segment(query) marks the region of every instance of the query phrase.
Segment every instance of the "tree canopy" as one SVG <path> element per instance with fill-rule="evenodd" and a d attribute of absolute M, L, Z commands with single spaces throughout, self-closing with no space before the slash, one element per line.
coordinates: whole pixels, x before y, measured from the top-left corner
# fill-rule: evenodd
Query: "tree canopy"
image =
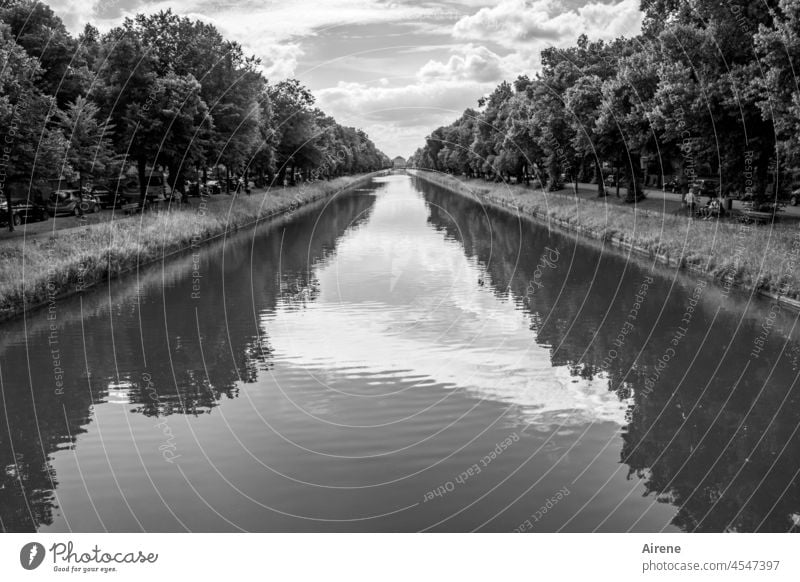
<path fill-rule="evenodd" d="M 665 176 L 680 176 L 692 180 L 702 175 L 719 179 L 723 193 L 740 192 L 751 186 L 756 195 L 771 196 L 797 179 L 800 160 L 800 94 L 794 74 L 800 69 L 800 8 L 793 0 L 769 0 L 756 4 L 738 0 L 722 3 L 712 0 L 641 0 L 645 19 L 643 29 L 636 38 L 619 38 L 612 41 L 591 41 L 583 34 L 572 47 L 543 49 L 538 73 L 501 84 L 453 124 L 433 130 L 424 143 L 409 159 L 408 165 L 498 180 L 536 176 L 550 189 L 561 188 L 561 180 L 596 180 L 603 194 L 602 170 L 619 172 L 628 180 L 630 197 L 637 198 L 645 181 L 660 185 Z"/>
<path fill-rule="evenodd" d="M 146 190 L 147 172 L 166 171 L 170 184 L 181 192 L 186 176 L 205 176 L 208 168 L 223 166 L 227 173 L 256 177 L 265 184 L 370 171 L 390 166 L 389 160 L 361 130 L 342 126 L 317 108 L 312 93 L 294 78 L 271 84 L 262 74 L 258 57 L 248 56 L 237 42 L 225 39 L 213 25 L 177 15 L 170 10 L 125 19 L 120 25 L 102 34 L 89 23 L 77 38 L 72 37 L 59 17 L 44 3 L 33 0 L 1 0 L 0 5 L 0 126 L 9 151 L 4 159 L 4 193 L 13 182 L 28 183 L 29 194 L 38 180 L 92 176 L 93 180 L 111 179 L 128 165 L 138 168 L 142 200 Z"/>

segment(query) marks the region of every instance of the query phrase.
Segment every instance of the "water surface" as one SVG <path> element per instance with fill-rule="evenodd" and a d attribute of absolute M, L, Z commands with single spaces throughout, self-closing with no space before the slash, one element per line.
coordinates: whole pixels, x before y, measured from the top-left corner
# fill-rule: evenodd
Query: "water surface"
<path fill-rule="evenodd" d="M 403 175 L 394 175 L 268 226 L 263 226 L 71 299 L 5 325 L 0 347 L 0 529 L 11 531 L 680 531 L 790 531 L 800 522 L 797 316 L 654 267 L 479 205 Z"/>

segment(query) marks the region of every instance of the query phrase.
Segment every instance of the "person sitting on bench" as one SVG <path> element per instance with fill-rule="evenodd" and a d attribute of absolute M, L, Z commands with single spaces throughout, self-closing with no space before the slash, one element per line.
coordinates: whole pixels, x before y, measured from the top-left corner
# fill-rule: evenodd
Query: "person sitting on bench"
<path fill-rule="evenodd" d="M 704 217 L 703 220 L 708 220 L 713 217 L 719 217 L 722 212 L 722 206 L 719 198 L 715 197 L 710 199 L 708 203 L 705 207 L 699 209 L 698 214 Z"/>

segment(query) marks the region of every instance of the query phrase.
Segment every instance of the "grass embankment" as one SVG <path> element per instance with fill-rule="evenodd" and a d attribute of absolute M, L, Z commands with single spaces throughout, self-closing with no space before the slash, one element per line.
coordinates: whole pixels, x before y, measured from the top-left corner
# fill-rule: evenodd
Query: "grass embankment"
<path fill-rule="evenodd" d="M 38 236 L 30 240 L 14 239 L 4 241 L 0 247 L 0 319 L 6 319 L 33 307 L 76 292 L 176 252 L 202 243 L 220 235 L 292 210 L 358 185 L 381 173 L 339 178 L 329 181 L 257 192 L 249 196 L 241 194 L 234 198 L 226 195 L 191 199 L 191 204 L 180 208 L 129 216 L 116 215 L 112 221 L 53 232 L 51 236 Z"/>
<path fill-rule="evenodd" d="M 795 305 L 800 296 L 800 229 L 797 224 L 781 223 L 764 226 L 743 225 L 730 219 L 704 221 L 686 216 L 647 210 L 630 205 L 623 206 L 606 204 L 602 197 L 595 200 L 578 199 L 566 190 L 546 194 L 541 190 L 520 185 L 496 184 L 428 172 L 411 171 L 413 175 L 479 201 L 511 209 L 519 212 L 654 258 L 663 263 L 702 273 L 725 286 L 757 291 Z"/>

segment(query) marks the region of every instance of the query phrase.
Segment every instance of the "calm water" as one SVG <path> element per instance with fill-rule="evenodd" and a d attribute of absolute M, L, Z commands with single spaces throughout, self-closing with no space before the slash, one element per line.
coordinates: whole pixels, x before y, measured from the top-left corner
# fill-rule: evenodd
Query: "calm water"
<path fill-rule="evenodd" d="M 0 346 L 0 528 L 9 531 L 334 531 L 511 531 L 650 531 L 791 530 L 800 523 L 799 345 L 794 316 L 670 273 L 496 212 L 401 175 L 376 179 L 369 187 L 187 255 L 101 288 L 4 325 Z"/>

